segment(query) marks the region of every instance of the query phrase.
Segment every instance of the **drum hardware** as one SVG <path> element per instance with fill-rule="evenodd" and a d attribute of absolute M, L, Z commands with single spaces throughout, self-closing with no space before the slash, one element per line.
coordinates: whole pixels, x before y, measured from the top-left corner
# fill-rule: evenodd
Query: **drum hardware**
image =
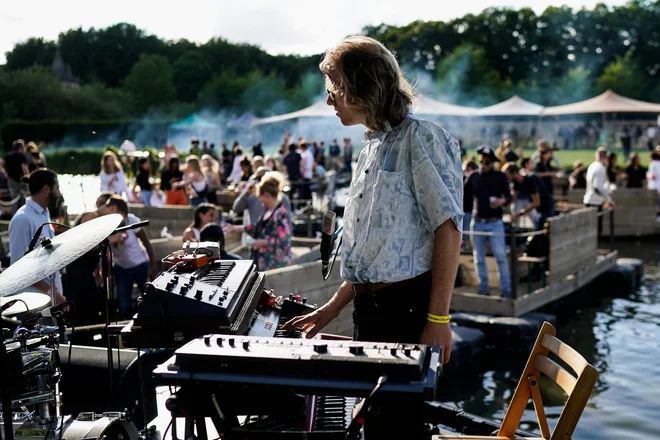
<path fill-rule="evenodd" d="M 2 390 L 2 422 L 5 440 L 20 439 L 113 439 L 138 440 L 137 429 L 123 413 L 108 413 L 91 417 L 87 413 L 75 420 L 60 413 L 61 402 L 59 388 L 59 382 L 61 378 L 59 353 L 59 327 L 41 325 L 37 322 L 43 317 L 61 318 L 64 308 L 73 304 L 65 303 L 48 308 L 48 304 L 54 304 L 54 297 L 34 292 L 17 293 L 50 275 L 54 286 L 54 274 L 92 249 L 111 235 L 123 218 L 116 213 L 96 219 L 74 228 L 76 232 L 67 231 L 52 239 L 44 239 L 35 249 L 36 239 L 23 257 L 0 274 L 1 309 L 3 318 L 21 316 L 21 320 L 11 339 L 0 344 L 0 363 L 3 367 L 0 383 Z M 142 226 L 149 222 L 118 228 L 117 232 Z M 26 406 L 32 406 L 33 410 L 29 411 Z"/>

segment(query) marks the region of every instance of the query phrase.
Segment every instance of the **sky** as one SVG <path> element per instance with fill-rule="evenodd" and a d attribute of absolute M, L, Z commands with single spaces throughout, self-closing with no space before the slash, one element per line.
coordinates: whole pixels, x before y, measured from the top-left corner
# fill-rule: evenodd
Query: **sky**
<path fill-rule="evenodd" d="M 29 0 L 11 2 L 11 7 L 0 8 L 0 64 L 5 62 L 5 54 L 18 42 L 34 36 L 55 40 L 60 32 L 73 28 L 102 28 L 121 22 L 131 23 L 151 34 L 167 39 L 177 40 L 182 38 L 202 43 L 214 37 L 221 37 L 230 41 L 256 44 L 272 54 L 299 54 L 306 55 L 320 53 L 347 35 L 358 33 L 364 26 L 381 24 L 402 25 L 418 20 L 449 20 L 470 13 L 478 13 L 489 6 L 531 7 L 539 14 L 548 6 L 559 2 L 542 0 L 337 0 L 322 2 L 315 0 L 189 0 L 185 1 L 121 0 L 104 1 L 88 0 Z M 561 3 L 576 8 L 591 8 L 597 3 L 603 2 L 611 6 L 625 4 L 626 0 L 565 0 Z"/>

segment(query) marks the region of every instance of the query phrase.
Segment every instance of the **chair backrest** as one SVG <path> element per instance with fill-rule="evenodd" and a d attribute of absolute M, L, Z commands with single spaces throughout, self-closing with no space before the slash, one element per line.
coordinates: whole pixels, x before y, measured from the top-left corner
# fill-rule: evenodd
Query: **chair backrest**
<path fill-rule="evenodd" d="M 519 425 L 530 397 L 532 398 L 542 437 L 550 440 L 571 438 L 598 377 L 598 371 L 591 365 L 575 350 L 555 337 L 557 331 L 550 323 L 544 322 L 531 353 L 503 421 L 498 435 L 502 436 L 513 437 Z M 558 384 L 567 393 L 568 398 L 554 429 L 550 434 L 538 384 L 540 373 L 544 374 Z M 556 362 L 548 357 L 549 352 L 553 353 L 569 366 L 576 374 L 571 373 Z"/>

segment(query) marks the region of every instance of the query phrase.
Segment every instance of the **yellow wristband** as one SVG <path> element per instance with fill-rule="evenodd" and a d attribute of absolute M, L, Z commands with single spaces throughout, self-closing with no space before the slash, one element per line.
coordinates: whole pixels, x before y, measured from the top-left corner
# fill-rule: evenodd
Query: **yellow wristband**
<path fill-rule="evenodd" d="M 442 316 L 429 313 L 427 315 L 427 320 L 432 323 L 445 324 L 449 323 L 450 321 L 450 317 L 451 316 L 447 315 Z"/>

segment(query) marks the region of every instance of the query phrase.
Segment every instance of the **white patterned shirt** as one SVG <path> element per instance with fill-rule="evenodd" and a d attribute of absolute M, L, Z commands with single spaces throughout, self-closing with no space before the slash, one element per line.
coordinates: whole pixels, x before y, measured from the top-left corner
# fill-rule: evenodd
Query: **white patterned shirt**
<path fill-rule="evenodd" d="M 458 230 L 462 230 L 463 206 L 463 179 L 460 150 L 457 142 L 437 124 L 409 115 L 394 128 L 372 134 L 368 144 L 359 155 L 345 207 L 341 275 L 344 280 L 354 283 L 396 282 L 412 278 L 431 270 L 435 230 L 450 218 Z"/>

